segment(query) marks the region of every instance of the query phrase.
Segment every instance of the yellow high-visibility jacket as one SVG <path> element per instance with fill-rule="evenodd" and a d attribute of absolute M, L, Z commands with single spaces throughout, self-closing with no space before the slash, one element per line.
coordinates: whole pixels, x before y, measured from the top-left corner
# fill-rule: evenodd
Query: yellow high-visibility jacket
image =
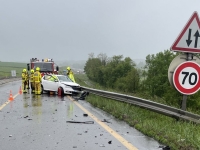
<path fill-rule="evenodd" d="M 68 76 L 74 83 L 75 81 L 75 80 L 73 72 L 71 70 L 68 72 Z"/>
<path fill-rule="evenodd" d="M 27 76 L 26 73 L 22 73 L 21 77 L 22 75 L 22 81 L 26 81 L 27 80 Z"/>
<path fill-rule="evenodd" d="M 30 76 L 30 82 L 34 82 L 34 73 L 31 73 Z"/>
<path fill-rule="evenodd" d="M 33 78 L 35 83 L 41 82 L 41 75 L 39 71 L 36 71 L 34 74 L 34 78 Z"/>

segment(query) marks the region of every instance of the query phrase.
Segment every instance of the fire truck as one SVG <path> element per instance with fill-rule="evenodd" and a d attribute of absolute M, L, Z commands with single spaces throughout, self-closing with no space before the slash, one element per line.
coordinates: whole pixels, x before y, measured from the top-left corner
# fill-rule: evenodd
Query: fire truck
<path fill-rule="evenodd" d="M 35 70 L 37 66 L 38 68 L 39 66 L 40 70 L 42 76 L 45 74 L 58 74 L 59 68 L 55 63 L 53 60 L 54 59 L 42 59 L 40 62 L 40 60 L 36 58 L 32 58 L 31 57 L 30 62 L 31 63 L 27 64 L 27 70 L 33 69 Z"/>

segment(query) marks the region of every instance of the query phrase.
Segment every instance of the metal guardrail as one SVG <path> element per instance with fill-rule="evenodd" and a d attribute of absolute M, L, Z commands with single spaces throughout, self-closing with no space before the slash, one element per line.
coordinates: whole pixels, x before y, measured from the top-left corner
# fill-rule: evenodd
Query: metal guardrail
<path fill-rule="evenodd" d="M 177 119 L 182 119 L 186 121 L 194 122 L 199 124 L 200 122 L 200 115 L 195 114 L 176 108 L 172 107 L 162 104 L 158 103 L 148 100 L 136 97 L 130 96 L 128 95 L 111 92 L 100 90 L 84 87 L 82 87 L 82 89 L 96 95 L 120 101 L 136 105 L 140 107 L 145 108 L 152 111 Z"/>

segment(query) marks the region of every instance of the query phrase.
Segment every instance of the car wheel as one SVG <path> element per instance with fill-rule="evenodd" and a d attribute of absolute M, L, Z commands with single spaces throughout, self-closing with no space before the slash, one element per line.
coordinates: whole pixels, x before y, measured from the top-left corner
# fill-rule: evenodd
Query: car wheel
<path fill-rule="evenodd" d="M 64 96 L 64 91 L 62 87 L 59 87 L 58 90 L 58 95 L 60 96 Z"/>

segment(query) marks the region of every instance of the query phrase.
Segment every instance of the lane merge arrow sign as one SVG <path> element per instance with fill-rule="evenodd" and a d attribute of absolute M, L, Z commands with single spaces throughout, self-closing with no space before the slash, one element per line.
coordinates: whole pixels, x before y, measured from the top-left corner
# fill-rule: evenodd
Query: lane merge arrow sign
<path fill-rule="evenodd" d="M 173 51 L 177 51 L 193 53 L 200 53 L 200 20 L 197 12 L 194 12 L 193 14 L 185 26 L 180 34 L 171 47 L 172 52 Z"/>
<path fill-rule="evenodd" d="M 200 75 L 200 67 L 198 63 L 191 61 L 187 61 L 182 63 L 175 69 L 173 76 L 173 82 L 176 89 L 181 93 L 186 95 L 190 95 L 195 93 L 199 90 L 200 86 L 200 79 L 199 81 Z"/>

